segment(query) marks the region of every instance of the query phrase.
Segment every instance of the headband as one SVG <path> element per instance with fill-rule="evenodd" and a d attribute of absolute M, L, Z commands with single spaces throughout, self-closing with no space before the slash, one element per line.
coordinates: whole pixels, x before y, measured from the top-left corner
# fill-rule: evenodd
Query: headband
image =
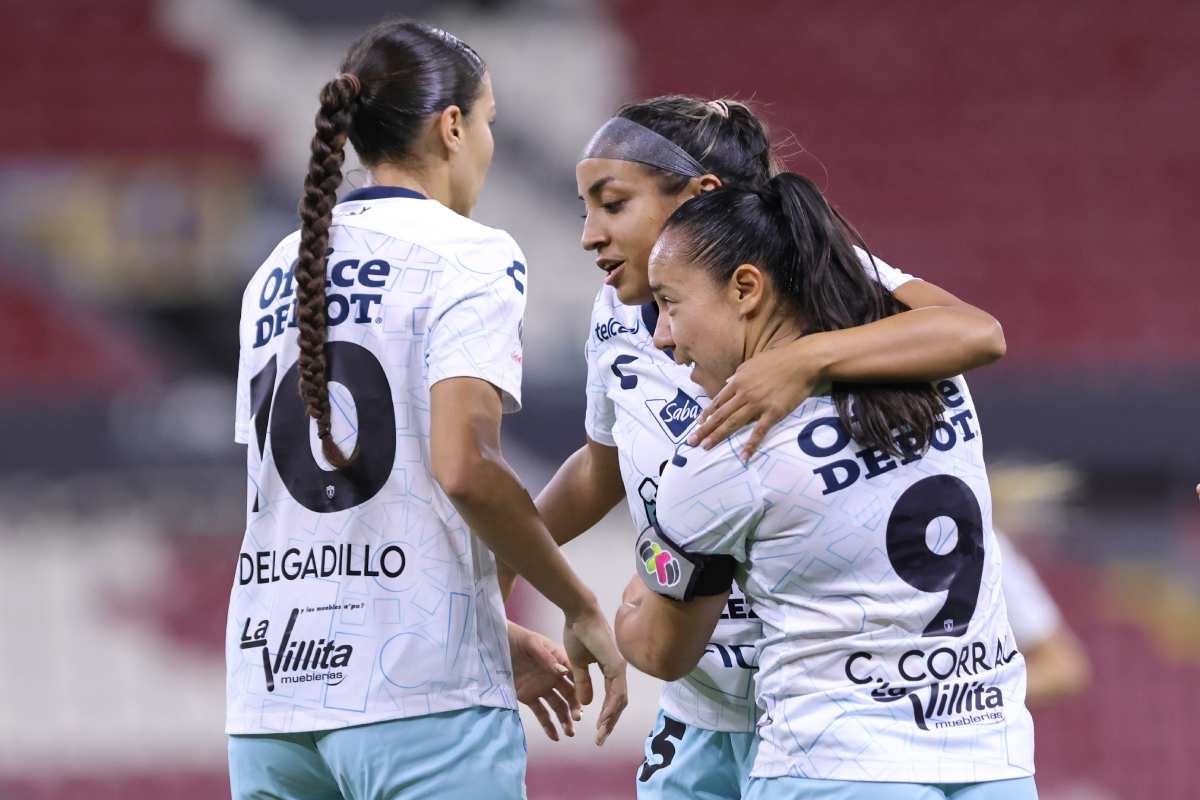
<path fill-rule="evenodd" d="M 710 173 L 700 163 L 683 149 L 665 137 L 638 123 L 623 117 L 613 117 L 602 125 L 583 150 L 579 160 L 597 158 L 630 161 L 684 176 L 697 177 Z"/>

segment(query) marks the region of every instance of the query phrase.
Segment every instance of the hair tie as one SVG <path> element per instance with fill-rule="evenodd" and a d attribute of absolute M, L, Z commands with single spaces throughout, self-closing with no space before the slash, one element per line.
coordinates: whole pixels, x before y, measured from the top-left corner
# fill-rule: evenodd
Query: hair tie
<path fill-rule="evenodd" d="M 362 88 L 361 82 L 357 75 L 350 73 L 342 73 L 338 75 L 338 79 L 350 83 L 352 95 L 356 97 L 361 94 Z"/>
<path fill-rule="evenodd" d="M 723 118 L 728 119 L 730 114 L 729 108 L 726 102 L 720 99 L 709 101 L 706 104 L 710 109 L 714 111 Z"/>

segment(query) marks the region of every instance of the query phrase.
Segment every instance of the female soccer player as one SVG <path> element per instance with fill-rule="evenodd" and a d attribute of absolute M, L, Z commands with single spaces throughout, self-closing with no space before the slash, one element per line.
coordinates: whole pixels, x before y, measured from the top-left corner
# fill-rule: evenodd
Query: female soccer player
<path fill-rule="evenodd" d="M 638 532 L 653 526 L 660 471 L 687 435 L 717 440 L 749 421 L 760 420 L 748 446 L 823 381 L 930 379 L 948 376 L 994 360 L 1003 353 L 1003 339 L 995 319 L 931 285 L 911 279 L 877 259 L 866 267 L 915 310 L 853 330 L 825 332 L 762 354 L 745 364 L 716 397 L 721 404 L 704 425 L 696 420 L 711 395 L 690 379 L 688 370 L 654 347 L 651 337 L 658 315 L 649 287 L 646 265 L 650 249 L 669 215 L 684 202 L 721 185 L 764 186 L 775 170 L 768 133 L 759 119 L 744 104 L 673 96 L 626 105 L 594 135 L 577 167 L 577 182 L 587 210 L 581 242 L 607 276 L 595 302 L 586 349 L 588 364 L 586 443 L 563 464 L 536 502 L 556 541 L 567 542 L 592 526 L 625 496 Z M 749 754 L 757 713 L 751 689 L 760 624 L 738 592 L 728 602 L 719 627 L 697 669 L 664 687 L 661 712 L 646 744 L 646 759 L 636 778 L 640 798 L 738 798 L 749 769 Z M 543 726 L 552 729 L 546 709 L 539 710 Z M 563 709 L 555 708 L 569 730 Z"/>
<path fill-rule="evenodd" d="M 624 666 L 596 600 L 568 567 L 499 449 L 501 415 L 519 409 L 522 352 L 519 334 L 528 278 L 522 254 L 509 235 L 468 219 L 491 162 L 495 108 L 489 72 L 473 49 L 444 31 L 410 22 L 385 22 L 352 46 L 338 77 L 323 86 L 301 208 L 302 228 L 281 243 L 252 278 L 243 298 L 236 440 L 248 444 L 248 522 L 230 602 L 227 645 L 230 772 L 234 798 L 524 798 L 525 746 L 515 706 L 511 661 L 493 551 L 527 578 L 566 614 L 565 643 L 584 702 L 589 699 L 588 662 L 601 662 L 610 706 L 624 706 Z M 373 185 L 334 203 L 347 137 L 371 172 Z"/>
<path fill-rule="evenodd" d="M 637 570 L 617 619 L 618 641 L 631 664 L 665 679 L 679 679 L 699 663 L 725 608 L 734 576 L 763 625 L 755 690 L 762 712 L 747 799 L 833 798 L 990 800 L 1034 798 L 1032 721 L 1024 705 L 1025 673 L 1005 612 L 979 424 L 965 381 L 956 378 L 932 383 L 832 384 L 799 405 L 769 432 L 759 452 L 748 460 L 740 452 L 749 430 L 708 451 L 682 444 L 665 470 L 657 498 L 657 524 L 644 531 L 636 546 Z M 745 360 L 773 347 L 890 318 L 904 308 L 885 288 L 865 275 L 848 226 L 807 178 L 784 172 L 757 190 L 726 189 L 695 199 L 673 213 L 650 257 L 649 282 L 662 311 L 654 337 L 703 389 L 714 394 Z"/>

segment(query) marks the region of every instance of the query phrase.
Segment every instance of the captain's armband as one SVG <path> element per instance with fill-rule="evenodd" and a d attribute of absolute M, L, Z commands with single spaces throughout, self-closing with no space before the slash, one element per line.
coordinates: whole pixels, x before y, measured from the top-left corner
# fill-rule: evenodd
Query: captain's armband
<path fill-rule="evenodd" d="M 637 572 L 650 590 L 667 598 L 688 602 L 696 597 L 716 595 L 730 590 L 733 584 L 733 577 L 737 562 L 731 555 L 691 554 L 678 548 L 655 523 L 643 533 L 636 543 Z"/>

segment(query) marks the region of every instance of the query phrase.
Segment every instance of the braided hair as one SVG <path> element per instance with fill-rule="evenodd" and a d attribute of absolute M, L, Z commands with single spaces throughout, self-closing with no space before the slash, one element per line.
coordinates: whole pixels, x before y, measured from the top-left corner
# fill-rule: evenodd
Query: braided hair
<path fill-rule="evenodd" d="M 477 97 L 486 68 L 477 52 L 446 31 L 410 21 L 387 21 L 371 29 L 352 46 L 337 77 L 322 86 L 303 195 L 298 208 L 301 221 L 299 253 L 293 268 L 296 284 L 296 318 L 299 336 L 299 390 L 309 416 L 315 420 L 324 458 L 337 469 L 345 468 L 356 458 L 357 449 L 347 457 L 332 437 L 327 358 L 326 274 L 332 213 L 342 176 L 347 138 L 366 166 L 408 160 L 426 117 L 456 104 L 466 116 Z"/>

